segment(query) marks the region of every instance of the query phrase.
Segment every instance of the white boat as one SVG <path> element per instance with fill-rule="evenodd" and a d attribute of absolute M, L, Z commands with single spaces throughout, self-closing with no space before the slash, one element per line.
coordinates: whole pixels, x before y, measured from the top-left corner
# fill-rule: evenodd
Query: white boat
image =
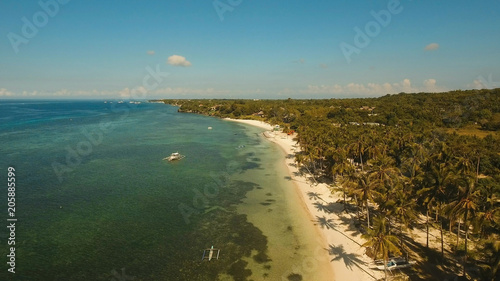
<path fill-rule="evenodd" d="M 214 258 L 219 259 L 220 249 L 217 249 L 212 246 L 211 248 L 207 249 L 204 250 L 202 258 L 202 261 L 206 259 L 209 261 Z M 216 252 L 216 257 L 214 257 L 214 255 Z M 208 256 L 206 255 L 208 252 Z"/>
<path fill-rule="evenodd" d="M 416 263 L 416 261 L 407 261 L 406 259 L 399 257 L 395 257 L 397 258 L 393 258 L 389 259 L 387 263 L 385 268 L 384 269 L 384 264 L 383 260 L 375 261 L 375 268 L 381 270 L 387 269 L 389 270 L 406 268 L 410 267 Z"/>
<path fill-rule="evenodd" d="M 163 160 L 173 161 L 176 160 L 180 160 L 184 158 L 185 156 L 178 153 L 178 152 L 174 152 L 176 153 L 173 153 L 169 156 L 164 158 Z"/>

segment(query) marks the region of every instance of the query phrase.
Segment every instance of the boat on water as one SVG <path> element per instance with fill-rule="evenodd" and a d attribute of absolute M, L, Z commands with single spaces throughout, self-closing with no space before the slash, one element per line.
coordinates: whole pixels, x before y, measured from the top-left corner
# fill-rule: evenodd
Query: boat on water
<path fill-rule="evenodd" d="M 177 160 L 181 160 L 181 159 L 185 158 L 185 156 L 178 153 L 179 152 L 174 152 L 176 153 L 173 153 L 169 156 L 164 158 L 163 160 L 173 161 Z"/>
<path fill-rule="evenodd" d="M 203 253 L 202 260 L 202 261 L 208 259 L 206 260 L 210 261 L 214 258 L 218 260 L 219 259 L 220 249 L 217 249 L 213 247 L 213 244 L 212 247 L 208 249 L 205 249 Z M 215 253 L 217 255 L 214 257 Z"/>
<path fill-rule="evenodd" d="M 375 261 L 375 268 L 379 270 L 383 270 L 386 268 L 387 269 L 389 270 L 406 268 L 410 267 L 416 263 L 416 261 L 408 261 L 405 259 L 401 257 L 397 257 L 395 258 L 390 258 L 387 263 L 385 268 L 384 267 L 384 261 L 382 260 Z"/>

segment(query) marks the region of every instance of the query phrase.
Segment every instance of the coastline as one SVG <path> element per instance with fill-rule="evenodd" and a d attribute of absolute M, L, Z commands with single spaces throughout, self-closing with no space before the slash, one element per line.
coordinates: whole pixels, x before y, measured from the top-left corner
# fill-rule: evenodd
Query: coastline
<path fill-rule="evenodd" d="M 301 202 L 301 207 L 314 224 L 315 231 L 323 242 L 325 251 L 317 252 L 313 255 L 325 255 L 317 259 L 329 259 L 330 268 L 317 269 L 327 272 L 334 272 L 329 280 L 374 280 L 383 277 L 383 272 L 373 270 L 369 268 L 371 260 L 364 254 L 364 250 L 361 246 L 364 242 L 360 234 L 353 225 L 354 213 L 344 214 L 342 203 L 338 203 L 341 196 L 336 194 L 332 194 L 327 184 L 321 183 L 315 186 L 306 174 L 300 174 L 292 156 L 300 149 L 293 140 L 294 136 L 279 132 L 268 133 L 264 135 L 268 140 L 279 146 L 285 153 L 285 163 L 290 177 L 294 184 L 296 192 Z M 224 118 L 224 120 L 246 124 L 269 131 L 273 130 L 273 126 L 262 121 Z"/>

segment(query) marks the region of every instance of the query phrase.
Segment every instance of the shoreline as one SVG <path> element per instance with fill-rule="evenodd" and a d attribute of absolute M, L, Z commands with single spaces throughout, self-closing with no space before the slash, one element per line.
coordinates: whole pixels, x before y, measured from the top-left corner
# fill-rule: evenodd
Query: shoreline
<path fill-rule="evenodd" d="M 314 231 L 318 234 L 324 245 L 324 258 L 329 260 L 330 268 L 324 268 L 321 270 L 333 272 L 333 278 L 329 280 L 355 280 L 368 281 L 377 279 L 383 277 L 383 272 L 373 270 L 368 267 L 372 261 L 364 254 L 364 250 L 361 246 L 364 242 L 359 231 L 357 231 L 352 222 L 355 214 L 342 212 L 343 208 L 342 203 L 336 203 L 341 197 L 340 195 L 332 194 L 327 184 L 321 183 L 317 185 L 313 185 L 312 181 L 308 179 L 308 175 L 304 174 L 300 174 L 293 157 L 285 157 L 284 161 L 289 175 L 294 184 L 297 195 L 300 199 L 303 210 L 314 224 Z M 284 151 L 286 156 L 293 156 L 300 148 L 295 145 L 294 137 L 280 132 L 268 133 L 264 135 L 268 140 L 274 143 Z M 267 131 L 271 131 L 274 127 L 269 124 L 262 121 L 254 120 L 224 118 L 224 120 L 246 124 L 251 126 L 258 127 Z M 319 256 L 322 253 L 314 253 Z"/>

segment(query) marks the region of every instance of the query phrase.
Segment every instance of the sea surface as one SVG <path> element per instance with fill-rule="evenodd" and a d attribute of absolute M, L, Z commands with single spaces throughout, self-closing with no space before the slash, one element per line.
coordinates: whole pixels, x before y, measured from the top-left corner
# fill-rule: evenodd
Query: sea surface
<path fill-rule="evenodd" d="M 314 250 L 319 246 L 316 236 L 303 224 L 311 221 L 302 211 L 295 213 L 297 198 L 282 162 L 284 153 L 261 136 L 262 129 L 195 114 L 178 113 L 176 107 L 155 103 L 142 103 L 91 101 L 0 101 L 0 182 L 4 183 L 0 206 L 3 224 L 0 232 L 1 280 L 146 280 L 299 280 L 316 275 Z M 9 237 L 7 203 L 7 167 L 14 167 L 16 184 L 15 199 L 15 274 L 8 272 Z M 219 260 L 202 261 L 203 250 L 212 247 L 220 249 Z M 187 156 L 178 162 L 169 162 L 162 159 L 175 151 Z"/>

